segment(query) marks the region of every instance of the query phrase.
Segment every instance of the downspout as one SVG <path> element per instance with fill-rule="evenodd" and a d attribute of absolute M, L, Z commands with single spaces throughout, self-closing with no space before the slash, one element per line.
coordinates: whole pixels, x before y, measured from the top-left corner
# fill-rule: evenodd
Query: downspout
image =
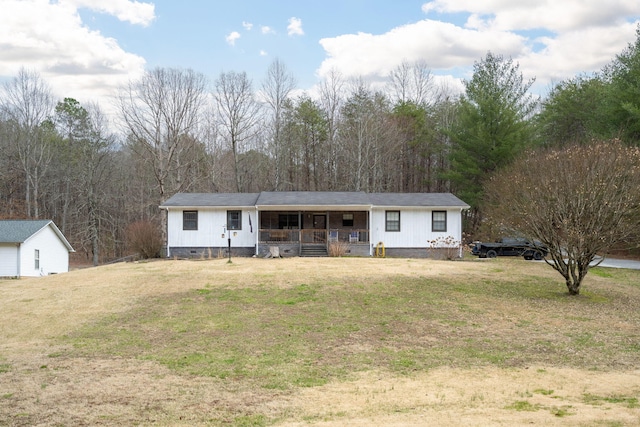
<path fill-rule="evenodd" d="M 18 243 L 16 244 L 17 248 L 17 269 L 16 274 L 17 272 L 17 278 L 20 278 L 21 276 L 21 254 L 20 256 L 21 248 L 21 243 Z"/>
<path fill-rule="evenodd" d="M 168 207 L 165 209 L 167 218 L 166 217 L 165 225 L 166 229 L 165 230 L 166 239 L 167 239 L 165 243 L 166 245 L 166 258 L 170 258 L 170 253 L 169 238 L 168 222 L 169 223 L 168 217 L 169 209 Z"/>
<path fill-rule="evenodd" d="M 463 208 L 460 209 L 459 220 L 459 243 L 460 241 L 459 248 L 459 258 L 463 259 L 463 245 L 464 243 L 462 239 L 462 211 L 465 209 Z"/>

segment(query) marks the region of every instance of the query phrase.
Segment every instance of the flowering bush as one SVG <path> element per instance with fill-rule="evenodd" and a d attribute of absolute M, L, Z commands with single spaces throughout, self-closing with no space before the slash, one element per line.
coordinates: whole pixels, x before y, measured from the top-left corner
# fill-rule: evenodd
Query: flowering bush
<path fill-rule="evenodd" d="M 447 236 L 445 237 L 439 237 L 433 240 L 427 241 L 428 247 L 427 249 L 429 258 L 445 259 L 450 260 L 458 259 L 462 257 L 462 249 L 463 247 L 461 242 L 452 236 Z"/>

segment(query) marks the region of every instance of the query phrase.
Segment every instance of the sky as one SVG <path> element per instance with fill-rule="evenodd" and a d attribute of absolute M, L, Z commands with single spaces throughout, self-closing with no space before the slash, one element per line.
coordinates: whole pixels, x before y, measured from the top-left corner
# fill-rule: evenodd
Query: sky
<path fill-rule="evenodd" d="M 246 72 L 258 90 L 270 64 L 277 58 L 296 79 L 298 89 L 313 92 L 315 86 L 331 71 L 338 71 L 345 79 L 358 78 L 373 82 L 381 81 L 402 62 L 424 61 L 437 81 L 455 90 L 462 88 L 461 80 L 471 78 L 474 64 L 490 53 L 513 59 L 526 79 L 536 78 L 532 91 L 544 95 L 555 82 L 598 71 L 636 39 L 636 29 L 640 21 L 640 1 L 636 0 L 320 0 L 8 0 L 0 0 L 0 84 L 10 81 L 22 67 L 37 72 L 51 86 L 57 98 L 72 97 L 81 102 L 111 103 L 118 88 L 139 78 L 145 71 L 158 67 L 192 69 L 205 75 L 213 82 L 224 71 Z"/>

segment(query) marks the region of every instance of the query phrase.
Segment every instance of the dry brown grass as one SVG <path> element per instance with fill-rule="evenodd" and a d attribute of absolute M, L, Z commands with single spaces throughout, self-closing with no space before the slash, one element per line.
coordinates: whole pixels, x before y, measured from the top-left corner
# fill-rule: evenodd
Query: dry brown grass
<path fill-rule="evenodd" d="M 160 261 L 99 267 L 43 278 L 0 281 L 0 426 L 57 425 L 268 425 L 296 426 L 435 425 L 445 426 L 524 425 L 621 426 L 640 425 L 640 275 L 634 273 L 590 274 L 581 299 L 565 299 L 560 277 L 544 264 L 505 259 L 460 262 L 396 259 L 338 258 L 314 259 L 297 258 L 276 260 L 248 259 L 193 261 Z M 426 322 L 401 333 L 453 344 L 471 339 L 473 334 L 514 343 L 539 343 L 542 336 L 550 342 L 567 338 L 567 334 L 584 334 L 589 341 L 576 352 L 575 359 L 549 355 L 550 363 L 545 363 L 544 348 L 498 363 L 461 363 L 459 358 L 429 369 L 400 372 L 381 367 L 331 378 L 324 386 L 270 390 L 257 386 L 255 381 L 201 376 L 171 370 L 151 359 L 99 352 L 77 353 L 64 338 L 98 320 L 132 311 L 152 299 L 183 295 L 198 289 L 266 287 L 270 289 L 287 289 L 303 283 L 369 284 L 387 277 L 441 281 L 451 288 L 451 297 L 457 310 L 446 325 Z M 452 283 L 487 283 L 523 277 L 523 281 L 541 281 L 557 287 L 543 298 L 534 297 L 516 306 L 510 298 L 501 303 L 491 296 L 461 294 Z M 378 338 L 361 330 L 345 344 L 351 353 L 366 352 Z M 614 338 L 597 331 L 597 340 L 587 335 L 594 329 L 616 331 Z M 601 347 L 623 346 L 627 350 L 612 354 Z M 554 337 L 554 327 L 563 332 Z M 584 323 L 584 331 L 573 330 Z M 336 359 L 345 355 L 336 351 Z M 612 360 L 601 360 L 605 354 Z"/>

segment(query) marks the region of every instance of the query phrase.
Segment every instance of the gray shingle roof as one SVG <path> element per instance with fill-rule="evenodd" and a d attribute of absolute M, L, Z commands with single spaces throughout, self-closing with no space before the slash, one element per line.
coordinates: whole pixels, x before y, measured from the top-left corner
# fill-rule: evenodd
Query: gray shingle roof
<path fill-rule="evenodd" d="M 382 206 L 405 207 L 447 207 L 468 208 L 468 205 L 451 193 L 379 193 L 347 192 L 282 191 L 280 192 L 243 193 L 178 193 L 166 201 L 161 207 L 204 207 L 208 206 L 235 207 L 302 206 Z"/>
<path fill-rule="evenodd" d="M 285 191 L 281 192 L 261 192 L 256 204 L 259 206 L 357 206 L 370 205 L 370 201 L 366 193 L 362 192 L 329 192 L 295 191 Z"/>
<path fill-rule="evenodd" d="M 468 205 L 451 193 L 371 193 L 369 195 L 372 205 L 377 206 L 412 207 L 453 207 L 468 208 Z"/>
<path fill-rule="evenodd" d="M 52 221 L 48 220 L 0 220 L 0 243 L 22 243 L 38 231 L 48 225 Z"/>
<path fill-rule="evenodd" d="M 23 243 L 36 233 L 45 227 L 50 226 L 59 237 L 69 251 L 73 252 L 74 250 L 64 236 L 51 220 L 0 220 L 0 243 Z"/>
<path fill-rule="evenodd" d="M 243 207 L 255 206 L 260 193 L 177 193 L 166 201 L 161 207 L 193 207 L 216 206 Z"/>

